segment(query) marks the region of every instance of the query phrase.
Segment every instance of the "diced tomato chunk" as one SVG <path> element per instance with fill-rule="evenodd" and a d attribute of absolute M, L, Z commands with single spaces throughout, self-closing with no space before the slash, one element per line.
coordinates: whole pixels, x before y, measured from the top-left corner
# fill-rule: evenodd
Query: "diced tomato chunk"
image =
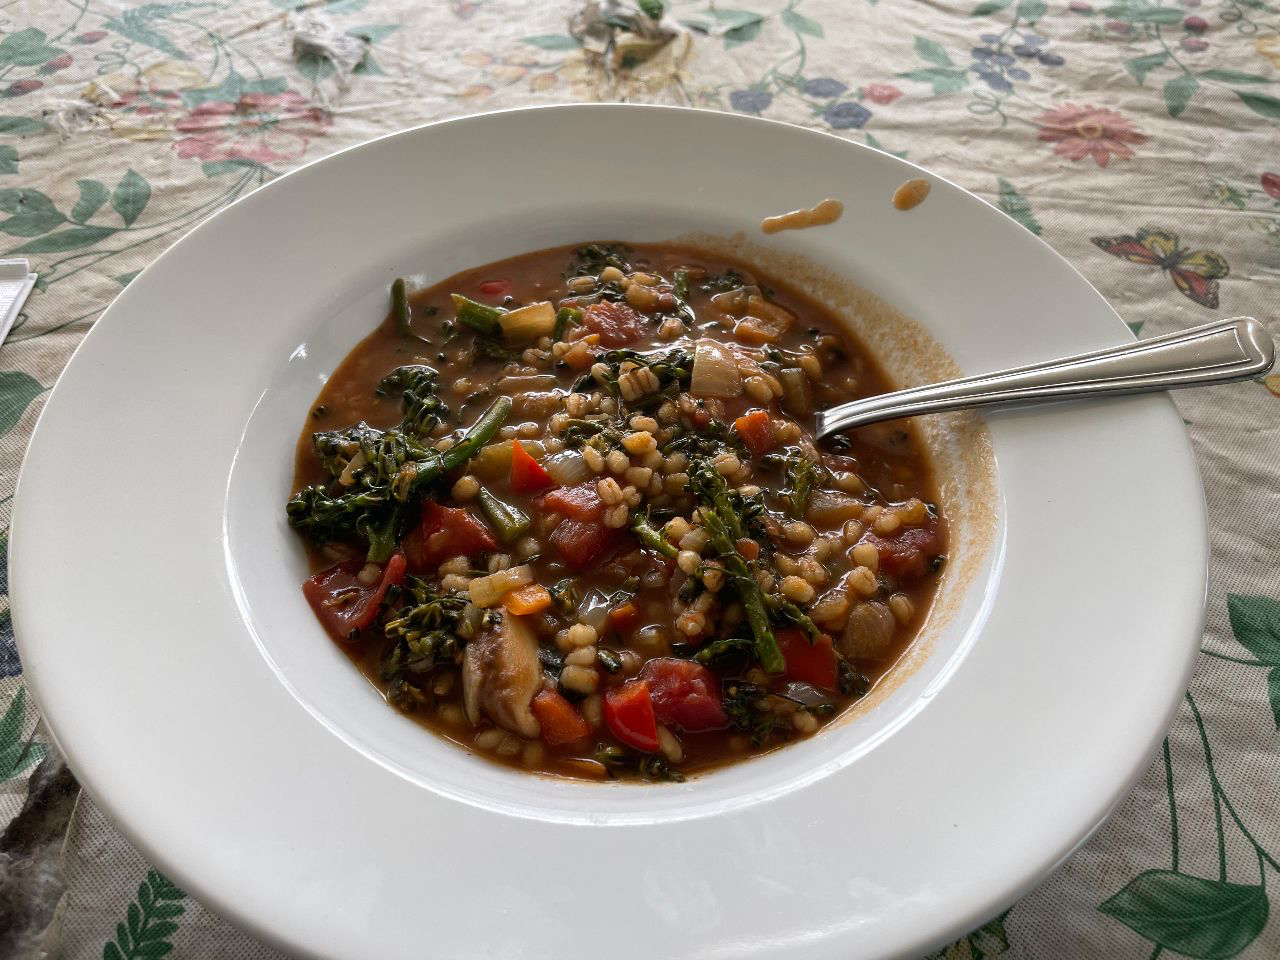
<path fill-rule="evenodd" d="M 538 497 L 535 502 L 539 509 L 561 513 L 573 520 L 587 521 L 599 518 L 603 511 L 603 502 L 599 496 L 596 481 L 589 481 L 573 487 L 562 487 L 548 492 Z"/>
<path fill-rule="evenodd" d="M 540 726 L 540 735 L 544 742 L 552 746 L 562 745 L 580 741 L 589 735 L 590 727 L 586 721 L 566 698 L 554 690 L 543 690 L 532 700 L 531 709 Z"/>
<path fill-rule="evenodd" d="M 301 585 L 304 595 L 325 628 L 336 640 L 347 641 L 352 639 L 352 634 L 372 624 L 390 587 L 402 583 L 406 574 L 406 557 L 397 550 L 383 567 L 381 580 L 375 585 L 362 585 L 357 578 L 366 562 L 358 560 L 344 562 L 312 576 Z"/>
<path fill-rule="evenodd" d="M 483 551 L 495 549 L 497 544 L 489 530 L 466 509 L 445 507 L 432 500 L 423 504 L 420 526 L 405 536 L 403 544 L 410 569 L 415 572 L 433 572 L 442 561 L 457 556 L 470 556 Z"/>
<path fill-rule="evenodd" d="M 901 528 L 898 533 L 886 538 L 873 533 L 863 539 L 875 546 L 880 556 L 879 564 L 881 570 L 902 581 L 913 581 L 923 576 L 927 570 L 931 559 L 939 553 L 940 539 L 935 525 Z"/>
<path fill-rule="evenodd" d="M 687 732 L 694 732 L 722 729 L 728 725 L 728 719 L 724 710 L 719 681 L 708 668 L 695 662 L 676 658 L 656 658 L 648 661 L 641 670 L 639 677 L 648 684 L 654 712 L 660 722 Z"/>
<path fill-rule="evenodd" d="M 627 305 L 605 301 L 590 305 L 585 311 L 583 321 L 586 328 L 600 335 L 600 344 L 607 347 L 619 347 L 628 345 L 640 339 L 645 329 L 644 319 L 642 315 Z"/>
<path fill-rule="evenodd" d="M 757 409 L 737 418 L 734 423 L 735 429 L 751 453 L 757 455 L 767 452 L 775 446 L 775 437 L 771 420 L 767 411 Z"/>
<path fill-rule="evenodd" d="M 565 519 L 552 532 L 549 539 L 571 569 L 577 572 L 582 572 L 611 557 L 621 545 L 624 535 L 621 530 L 609 528 L 597 521 L 581 521 L 573 519 Z"/>
<path fill-rule="evenodd" d="M 511 482 L 512 489 L 518 492 L 526 492 L 543 489 L 554 485 L 554 481 L 546 471 L 524 448 L 519 440 L 513 440 L 512 445 Z"/>
<path fill-rule="evenodd" d="M 831 636 L 823 634 L 812 641 L 804 631 L 796 628 L 787 628 L 776 631 L 776 637 L 786 662 L 786 677 L 807 683 L 818 689 L 833 692 L 837 689 L 837 665 Z"/>
<path fill-rule="evenodd" d="M 603 715 L 607 727 L 622 743 L 644 752 L 656 752 L 659 748 L 656 717 L 648 686 L 643 680 L 633 680 L 605 692 L 603 707 Z"/>
<path fill-rule="evenodd" d="M 477 289 L 480 295 L 491 300 L 500 300 L 504 298 L 508 295 L 509 287 L 509 281 L 502 278 L 482 282 Z"/>

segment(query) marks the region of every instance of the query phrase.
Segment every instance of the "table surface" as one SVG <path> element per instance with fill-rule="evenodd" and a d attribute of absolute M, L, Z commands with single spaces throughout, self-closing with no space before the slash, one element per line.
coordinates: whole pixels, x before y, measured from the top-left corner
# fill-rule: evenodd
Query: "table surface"
<path fill-rule="evenodd" d="M 832 131 L 921 163 L 978 194 L 1054 246 L 1110 299 L 1138 335 L 1162 334 L 1221 316 L 1255 314 L 1275 331 L 1280 258 L 1280 8 L 1267 0 L 936 0 L 752 0 L 672 2 L 660 25 L 626 3 L 605 18 L 596 4 L 463 0 L 427 4 L 400 0 L 180 0 L 131 4 L 105 0 L 0 0 L 0 255 L 29 256 L 41 279 L 0 356 L 0 549 L 7 548 L 8 508 L 25 445 L 43 400 L 75 346 L 113 296 L 172 242 L 217 209 L 290 168 L 365 139 L 424 121 L 503 107 L 585 100 L 664 102 L 751 113 Z M 1096 835 L 1031 895 L 938 955 L 948 957 L 1272 957 L 1280 954 L 1280 921 L 1268 921 L 1271 890 L 1280 889 L 1280 487 L 1280 375 L 1262 381 L 1179 394 L 1205 483 L 1213 558 L 1203 654 L 1182 711 L 1143 780 Z M 0 614 L 0 865 L 0 955 L 19 957 L 277 957 L 156 874 L 76 785 L 48 744 L 25 690 L 6 605 Z M 1078 674 L 1081 709 L 1088 709 L 1090 670 L 1064 653 L 1064 670 Z M 1116 496 L 1138 497 L 1160 477 L 1138 477 Z M 1074 545 L 1082 564 L 1098 545 Z"/>

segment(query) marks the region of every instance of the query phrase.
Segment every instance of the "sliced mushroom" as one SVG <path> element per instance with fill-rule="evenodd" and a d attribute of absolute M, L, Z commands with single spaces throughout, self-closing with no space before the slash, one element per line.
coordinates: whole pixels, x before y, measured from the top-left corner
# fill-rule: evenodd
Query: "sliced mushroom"
<path fill-rule="evenodd" d="M 469 722 L 477 725 L 483 713 L 500 726 L 523 737 L 538 737 L 540 727 L 531 710 L 531 702 L 542 686 L 542 669 L 538 655 L 538 643 L 530 627 L 521 618 L 503 610 L 499 627 L 484 630 L 468 643 L 462 670 L 464 705 Z"/>

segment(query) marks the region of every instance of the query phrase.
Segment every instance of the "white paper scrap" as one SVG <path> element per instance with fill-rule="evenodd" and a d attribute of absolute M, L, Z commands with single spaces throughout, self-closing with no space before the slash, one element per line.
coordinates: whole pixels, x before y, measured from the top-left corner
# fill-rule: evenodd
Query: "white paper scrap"
<path fill-rule="evenodd" d="M 0 259 L 0 343 L 6 338 L 37 278 L 37 274 L 30 272 L 28 261 L 24 257 L 13 259 Z"/>

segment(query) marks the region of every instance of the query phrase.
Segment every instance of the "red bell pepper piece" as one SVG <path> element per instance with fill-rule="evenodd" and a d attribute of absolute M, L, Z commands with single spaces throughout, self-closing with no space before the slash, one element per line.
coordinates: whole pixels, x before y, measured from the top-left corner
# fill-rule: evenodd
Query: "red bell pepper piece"
<path fill-rule="evenodd" d="M 513 440 L 512 445 L 511 482 L 512 489 L 517 492 L 526 492 L 544 489 L 555 484 L 552 478 L 546 471 L 524 448 L 519 440 Z"/>
<path fill-rule="evenodd" d="M 314 575 L 303 583 L 302 588 L 304 595 L 324 627 L 336 640 L 349 641 L 360 631 L 372 624 L 390 587 L 402 583 L 405 577 L 407 567 L 405 555 L 397 550 L 383 567 L 381 580 L 375 585 L 362 585 L 356 577 L 365 565 L 364 561 L 346 561 Z"/>
<path fill-rule="evenodd" d="M 509 281 L 505 279 L 495 279 L 483 282 L 477 288 L 479 293 L 486 298 L 500 300 L 507 296 L 509 289 Z"/>
<path fill-rule="evenodd" d="M 641 680 L 633 680 L 607 691 L 604 697 L 603 714 L 607 727 L 622 743 L 644 752 L 656 752 L 659 748 L 656 718 L 647 683 Z"/>
<path fill-rule="evenodd" d="M 786 663 L 786 676 L 794 680 L 805 682 L 818 689 L 833 692 L 837 689 L 837 665 L 831 637 L 823 633 L 811 642 L 807 634 L 798 628 L 783 628 L 775 633 Z"/>

